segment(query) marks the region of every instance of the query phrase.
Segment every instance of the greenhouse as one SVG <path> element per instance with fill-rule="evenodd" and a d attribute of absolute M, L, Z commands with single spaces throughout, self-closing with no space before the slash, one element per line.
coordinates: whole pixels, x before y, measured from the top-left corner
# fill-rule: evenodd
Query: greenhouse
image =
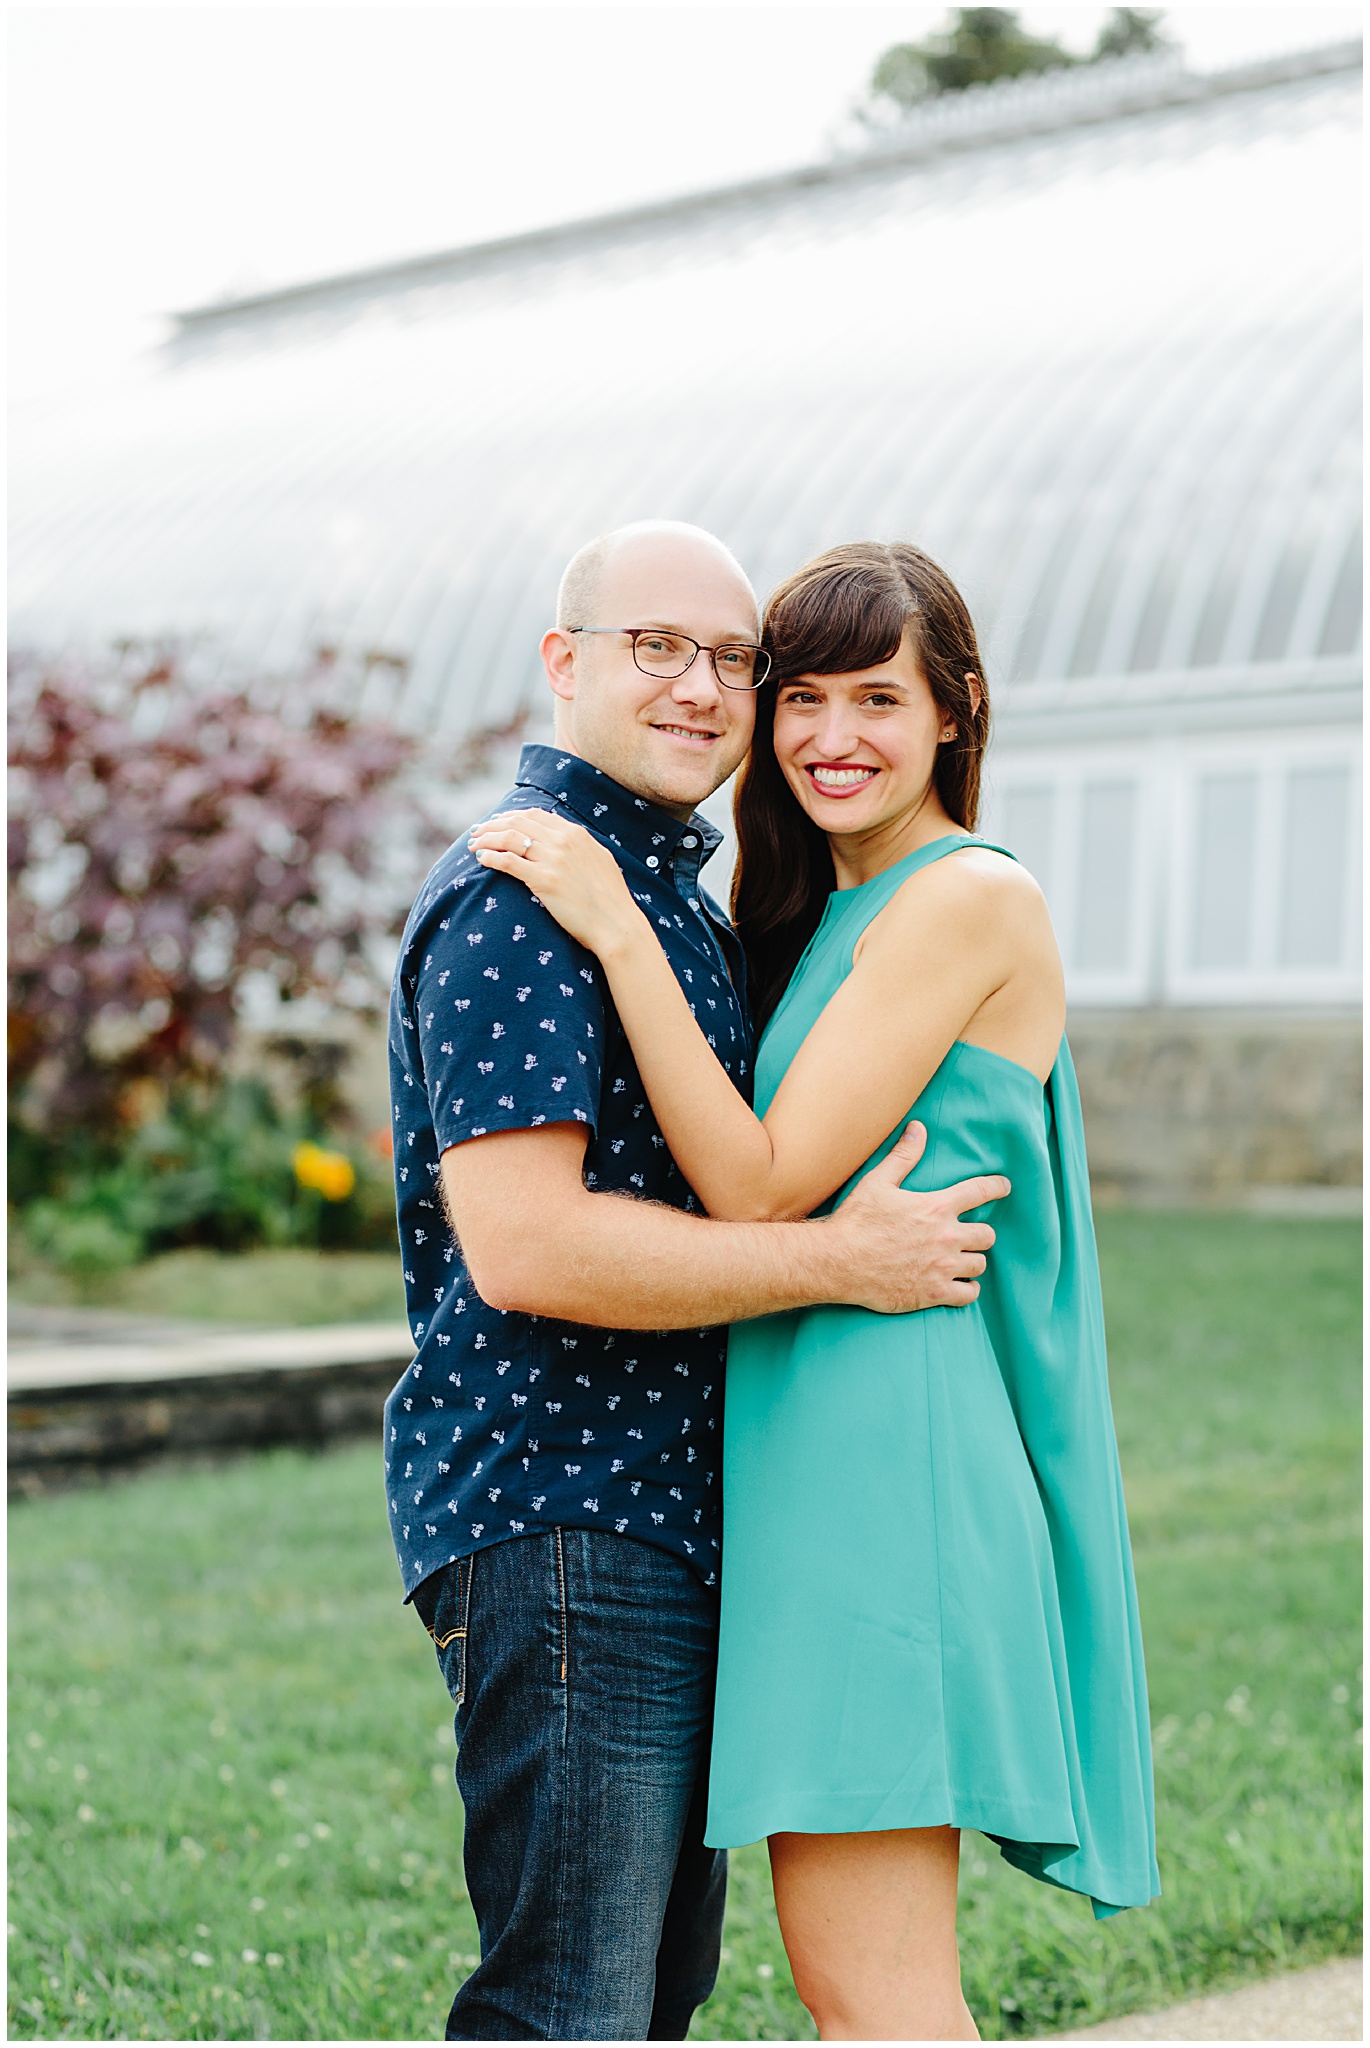
<path fill-rule="evenodd" d="M 545 711 L 537 648 L 565 557 L 594 531 L 641 516 L 688 518 L 722 535 L 762 588 L 834 540 L 913 538 L 950 568 L 980 621 L 995 709 L 988 829 L 1008 839 L 1047 888 L 1065 952 L 1082 1068 L 1099 1104 L 1099 1169 L 1110 1176 L 1107 1104 L 1115 1084 L 1135 1100 L 1115 1148 L 1197 1144 L 1172 1179 L 1345 1183 L 1358 1175 L 1350 1118 L 1358 985 L 1360 584 L 1358 282 L 1359 43 L 1201 76 L 1162 56 L 1005 83 L 934 104 L 860 150 L 780 176 L 180 315 L 172 341 L 113 386 L 28 407 L 13 426 L 13 640 L 48 652 L 169 636 L 228 670 L 279 670 L 323 644 L 369 661 L 362 703 L 419 730 L 470 730 Z M 1260 1100 L 1287 1096 L 1297 1070 L 1302 1091 L 1274 1139 L 1251 1135 Z M 1151 1112 L 1134 1099 L 1165 1069 Z"/>

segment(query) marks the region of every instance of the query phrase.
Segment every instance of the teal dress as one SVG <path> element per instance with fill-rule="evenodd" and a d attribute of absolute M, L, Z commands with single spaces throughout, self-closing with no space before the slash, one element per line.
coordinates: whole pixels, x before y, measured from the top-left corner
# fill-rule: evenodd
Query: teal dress
<path fill-rule="evenodd" d="M 990 1170 L 1011 1178 L 1011 1196 L 979 1213 L 998 1233 L 977 1302 L 898 1316 L 827 1305 L 735 1325 L 729 1339 L 725 1405 L 722 1613 L 707 1843 L 730 1847 L 779 1831 L 838 1833 L 948 1825 L 981 1831 L 1030 1876 L 1090 1896 L 1099 1917 L 1158 1893 L 1147 1699 L 1129 1540 L 1107 1380 L 1104 1329 L 1080 1106 L 1066 1042 L 1046 1086 L 1014 1061 L 957 1041 L 908 1112 L 927 1126 L 927 1150 L 905 1186 L 932 1190 Z M 982 839 L 954 835 L 924 847 L 860 887 L 835 893 L 757 1050 L 756 1111 L 763 1116 L 800 1044 L 851 969 L 854 943 L 903 882 L 921 867 Z M 832 1200 L 835 1207 L 893 1143 L 908 1116 Z"/>

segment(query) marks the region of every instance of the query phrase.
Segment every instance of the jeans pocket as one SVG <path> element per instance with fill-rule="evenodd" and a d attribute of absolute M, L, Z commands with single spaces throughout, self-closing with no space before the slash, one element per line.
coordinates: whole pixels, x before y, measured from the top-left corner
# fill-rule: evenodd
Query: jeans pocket
<path fill-rule="evenodd" d="M 439 1583 L 431 1607 L 431 1619 L 424 1615 L 446 1685 L 455 1706 L 460 1709 L 464 1703 L 467 1689 L 470 1610 L 475 1558 L 468 1556 L 454 1562 L 438 1575 Z"/>

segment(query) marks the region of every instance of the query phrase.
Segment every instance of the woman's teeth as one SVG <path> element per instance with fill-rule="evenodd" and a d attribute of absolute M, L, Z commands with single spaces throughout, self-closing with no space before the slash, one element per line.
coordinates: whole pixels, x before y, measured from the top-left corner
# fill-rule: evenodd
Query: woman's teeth
<path fill-rule="evenodd" d="M 807 770 L 813 781 L 821 791 L 844 793 L 866 783 L 873 778 L 877 771 L 872 767 L 856 767 L 844 769 L 823 767 L 811 767 Z"/>

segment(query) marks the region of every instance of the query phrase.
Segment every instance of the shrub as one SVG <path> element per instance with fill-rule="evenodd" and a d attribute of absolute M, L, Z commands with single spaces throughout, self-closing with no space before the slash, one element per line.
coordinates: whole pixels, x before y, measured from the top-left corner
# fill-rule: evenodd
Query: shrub
<path fill-rule="evenodd" d="M 93 1278 L 157 1252 L 198 1244 L 225 1250 L 292 1245 L 321 1248 L 389 1248 L 395 1237 L 392 1186 L 385 1165 L 344 1134 L 322 1147 L 304 1104 L 285 1108 L 261 1079 L 229 1079 L 210 1089 L 183 1085 L 119 1145 L 93 1145 L 65 1136 L 52 1143 L 21 1130 L 15 1143 L 16 1165 L 29 1197 L 21 1206 L 21 1229 L 27 1252 L 79 1278 Z"/>
<path fill-rule="evenodd" d="M 418 741 L 392 725 L 347 715 L 361 672 L 327 654 L 288 678 L 230 685 L 198 683 L 178 655 L 133 648 L 100 663 L 53 664 L 22 657 L 10 667 L 9 1024 L 12 1137 L 12 1191 L 31 1247 L 72 1271 L 95 1272 L 168 1244 L 365 1244 L 394 1236 L 388 1177 L 347 1134 L 335 1049 L 325 1048 L 327 1072 L 311 1072 L 308 1035 L 279 1038 L 303 1079 L 285 1106 L 261 1083 L 232 1078 L 233 1047 L 248 1009 L 286 1033 L 291 1015 L 377 1016 L 386 1004 L 389 946 L 421 873 L 452 832 L 436 803 L 485 765 L 492 745 L 515 731 L 484 732 L 441 755 L 425 741 L 420 783 Z"/>

